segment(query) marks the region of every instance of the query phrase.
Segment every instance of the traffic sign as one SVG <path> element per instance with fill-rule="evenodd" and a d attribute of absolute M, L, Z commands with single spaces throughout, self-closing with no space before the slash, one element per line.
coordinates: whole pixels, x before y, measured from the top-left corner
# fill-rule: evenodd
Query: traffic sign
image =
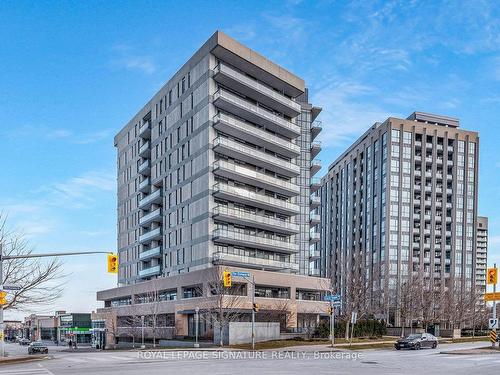
<path fill-rule="evenodd" d="M 498 329 L 498 319 L 496 318 L 491 318 L 489 319 L 488 328 L 491 329 Z"/>
<path fill-rule="evenodd" d="M 484 300 L 487 301 L 496 301 L 500 300 L 500 292 L 495 292 L 491 293 L 485 293 L 484 296 Z"/>
<path fill-rule="evenodd" d="M 250 277 L 250 273 L 246 272 L 236 271 L 234 271 L 230 274 L 234 277 Z"/>
<path fill-rule="evenodd" d="M 493 331 L 490 331 L 490 342 L 495 343 L 497 340 L 497 334 L 495 330 L 491 330 Z"/>
<path fill-rule="evenodd" d="M 0 290 L 4 290 L 15 291 L 23 289 L 19 286 L 15 285 L 2 285 L 4 286 L 0 286 Z"/>
<path fill-rule="evenodd" d="M 224 271 L 223 274 L 223 283 L 224 287 L 231 287 L 232 285 L 231 272 L 227 271 Z"/>
<path fill-rule="evenodd" d="M 341 300 L 341 296 L 338 294 L 334 295 L 325 295 L 324 297 L 324 301 L 326 301 L 337 302 Z"/>
<path fill-rule="evenodd" d="M 351 324 L 356 324 L 357 320 L 357 312 L 352 312 L 351 319 Z"/>
<path fill-rule="evenodd" d="M 498 269 L 496 268 L 488 268 L 487 271 L 487 284 L 491 284 L 496 285 L 498 281 Z"/>

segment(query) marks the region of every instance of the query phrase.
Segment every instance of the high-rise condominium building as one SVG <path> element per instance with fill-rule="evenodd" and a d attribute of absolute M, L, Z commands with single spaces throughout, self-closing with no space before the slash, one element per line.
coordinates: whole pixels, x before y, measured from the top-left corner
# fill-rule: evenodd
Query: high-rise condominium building
<path fill-rule="evenodd" d="M 214 264 L 231 265 L 272 271 L 318 275 L 310 257 L 310 245 L 319 239 L 318 234 L 310 231 L 310 211 L 319 205 L 318 199 L 311 196 L 311 178 L 321 167 L 314 159 L 321 147 L 312 141 L 321 129 L 314 121 L 321 109 L 309 104 L 305 81 L 220 32 L 216 32 L 114 138 L 118 153 L 118 227 L 119 283 L 128 284 L 161 276 L 169 276 L 209 267 Z"/>
<path fill-rule="evenodd" d="M 250 284 L 248 278 L 237 277 L 233 281 L 244 288 L 238 292 L 245 299 L 238 308 L 244 320 L 248 320 L 252 310 L 252 292 L 267 312 L 287 304 L 286 327 L 293 328 L 315 325 L 326 311 L 322 297 L 328 281 L 318 277 L 317 252 L 311 250 L 320 239 L 314 228 L 320 221 L 311 219 L 311 211 L 319 207 L 318 182 L 312 183 L 312 176 L 320 170 L 320 163 L 314 159 L 322 147 L 314 140 L 322 128 L 315 120 L 321 110 L 308 102 L 308 92 L 302 79 L 220 32 L 216 32 L 173 76 L 114 138 L 118 154 L 118 216 L 119 288 L 98 292 L 98 299 L 104 301 L 105 309 L 115 309 L 119 320 L 130 313 L 130 305 L 137 314 L 147 315 L 147 293 L 157 288 L 164 313 L 162 324 L 175 327 L 178 335 L 194 335 L 194 309 L 214 300 L 212 271 L 224 269 L 250 272 L 255 284 Z M 200 335 L 209 331 L 202 327 Z"/>
<path fill-rule="evenodd" d="M 479 137 L 477 133 L 460 129 L 458 119 L 416 112 L 405 119 L 389 118 L 382 123 L 376 123 L 331 165 L 327 174 L 322 180 L 321 195 L 321 263 L 322 276 L 331 277 L 335 289 L 348 301 L 358 297 L 354 293 L 363 293 L 371 311 L 385 317 L 392 324 L 400 324 L 397 308 L 403 282 L 416 275 L 421 275 L 430 285 L 430 290 L 472 290 L 476 283 L 476 245 Z"/>
<path fill-rule="evenodd" d="M 477 217 L 476 242 L 476 284 L 479 288 L 482 294 L 486 292 L 486 278 L 487 264 L 488 242 L 488 217 Z"/>

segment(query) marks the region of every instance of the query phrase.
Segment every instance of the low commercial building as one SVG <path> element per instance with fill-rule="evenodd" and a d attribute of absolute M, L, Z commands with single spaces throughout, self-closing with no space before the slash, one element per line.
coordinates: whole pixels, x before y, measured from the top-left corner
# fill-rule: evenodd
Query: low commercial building
<path fill-rule="evenodd" d="M 107 343 L 109 347 L 113 342 L 136 341 L 142 340 L 142 326 L 146 341 L 184 337 L 194 337 L 196 329 L 196 311 L 199 310 L 199 338 L 212 339 L 214 334 L 213 328 L 218 322 L 214 315 L 220 307 L 229 315 L 228 321 L 250 322 L 252 313 L 252 293 L 255 293 L 255 301 L 258 306 L 256 322 L 279 321 L 282 332 L 311 332 L 320 320 L 327 315 L 328 304 L 322 300 L 329 280 L 298 275 L 228 267 L 215 267 L 206 269 L 98 292 L 97 298 L 104 302 L 105 307 L 97 310 L 92 320 L 106 320 Z M 224 270 L 232 272 L 250 272 L 250 278 L 233 277 L 231 288 L 221 289 L 221 276 Z M 156 316 L 156 328 L 151 324 Z M 254 280 L 255 288 L 250 280 Z"/>
<path fill-rule="evenodd" d="M 61 342 L 76 341 L 77 344 L 89 344 L 91 341 L 91 313 L 66 313 L 58 316 L 58 341 Z"/>

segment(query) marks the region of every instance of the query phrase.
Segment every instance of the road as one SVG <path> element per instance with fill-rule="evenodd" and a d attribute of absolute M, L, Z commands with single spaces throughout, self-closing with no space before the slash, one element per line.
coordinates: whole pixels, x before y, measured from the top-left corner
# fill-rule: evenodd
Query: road
<path fill-rule="evenodd" d="M 223 354 L 211 352 L 184 352 L 161 352 L 156 359 L 147 355 L 140 358 L 137 352 L 127 351 L 107 351 L 84 353 L 52 352 L 53 359 L 26 363 L 0 366 L 0 375 L 56 375 L 105 374 L 130 375 L 135 374 L 148 375 L 173 374 L 178 375 L 202 373 L 207 374 L 303 374 L 413 374 L 448 374 L 497 373 L 500 366 L 500 355 L 454 355 L 438 354 L 442 350 L 474 348 L 487 345 L 487 343 L 441 345 L 437 350 L 428 349 L 419 351 L 397 351 L 390 349 L 381 349 L 357 351 L 343 351 L 336 355 L 344 355 L 343 359 L 331 358 L 331 353 L 323 352 L 293 353 L 284 351 L 280 352 L 260 352 L 259 357 L 256 353 L 246 352 L 227 352 Z M 350 359 L 345 357 L 357 355 L 358 353 L 362 356 L 358 359 Z M 246 358 L 228 359 L 228 354 Z"/>

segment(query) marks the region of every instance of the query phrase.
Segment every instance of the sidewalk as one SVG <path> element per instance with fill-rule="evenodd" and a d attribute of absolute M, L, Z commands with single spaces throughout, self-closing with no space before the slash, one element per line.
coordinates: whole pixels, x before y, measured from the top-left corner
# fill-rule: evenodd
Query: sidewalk
<path fill-rule="evenodd" d="M 466 349 L 462 349 L 447 351 L 440 352 L 440 354 L 457 355 L 500 355 L 500 348 L 498 348 L 498 347 L 494 349 L 490 347 L 481 347 L 483 348 Z"/>
<path fill-rule="evenodd" d="M 9 364 L 25 362 L 36 361 L 46 359 L 50 357 L 47 355 L 17 355 L 19 356 L 5 357 L 0 357 L 0 366 L 4 365 L 5 364 Z"/>

